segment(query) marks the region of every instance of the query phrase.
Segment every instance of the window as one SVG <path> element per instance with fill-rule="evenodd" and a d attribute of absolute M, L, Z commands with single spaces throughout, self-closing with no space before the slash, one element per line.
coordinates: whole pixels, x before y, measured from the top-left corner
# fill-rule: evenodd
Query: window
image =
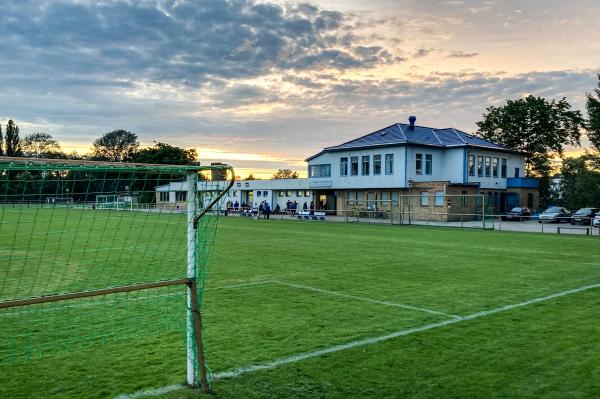
<path fill-rule="evenodd" d="M 436 191 L 435 194 L 435 199 L 434 204 L 436 207 L 440 207 L 443 206 L 444 196 L 444 192 L 442 191 Z"/>
<path fill-rule="evenodd" d="M 369 175 L 370 171 L 370 156 L 362 156 L 362 167 L 361 174 L 364 175 Z"/>
<path fill-rule="evenodd" d="M 425 174 L 428 175 L 432 175 L 432 154 L 426 154 Z"/>
<path fill-rule="evenodd" d="M 262 191 L 257 191 L 257 197 L 261 197 L 262 195 Z"/>
<path fill-rule="evenodd" d="M 477 156 L 477 173 L 478 177 L 483 177 L 484 175 L 483 171 L 484 165 L 484 157 L 482 156 Z"/>
<path fill-rule="evenodd" d="M 304 196 L 306 197 L 310 197 L 311 195 L 311 191 L 309 190 L 305 190 L 304 192 Z"/>
<path fill-rule="evenodd" d="M 490 177 L 491 175 L 491 157 L 486 157 L 485 160 L 485 175 L 486 177 Z"/>
<path fill-rule="evenodd" d="M 233 192 L 233 196 L 236 197 L 237 197 L 237 192 L 235 189 Z"/>
<path fill-rule="evenodd" d="M 533 208 L 533 206 L 534 198 L 532 193 L 528 193 L 527 196 L 527 204 L 528 208 Z"/>
<path fill-rule="evenodd" d="M 363 202 L 363 192 L 360 192 L 360 191 L 356 193 L 356 205 L 362 206 Z"/>
<path fill-rule="evenodd" d="M 381 175 L 381 155 L 374 155 L 373 158 L 373 175 Z"/>
<path fill-rule="evenodd" d="M 475 155 L 469 155 L 468 158 L 468 172 L 469 176 L 475 176 Z"/>
<path fill-rule="evenodd" d="M 502 158 L 501 163 L 501 176 L 502 178 L 506 178 L 507 176 L 507 160 L 506 158 Z"/>
<path fill-rule="evenodd" d="M 165 202 L 169 201 L 169 192 L 160 192 L 159 195 L 159 200 L 163 202 Z"/>
<path fill-rule="evenodd" d="M 177 191 L 176 194 L 176 201 L 179 202 L 183 202 L 187 200 L 187 192 L 185 191 Z"/>
<path fill-rule="evenodd" d="M 423 155 L 418 153 L 417 155 L 416 153 L 416 162 L 415 166 L 416 174 L 421 175 L 422 173 L 422 169 Z"/>
<path fill-rule="evenodd" d="M 285 191 L 281 190 L 278 192 L 278 196 L 280 197 L 284 197 L 285 193 Z"/>
<path fill-rule="evenodd" d="M 303 195 L 303 191 L 299 190 L 296 192 L 296 196 L 298 197 L 302 197 Z"/>
<path fill-rule="evenodd" d="M 423 206 L 428 206 L 429 204 L 429 195 L 427 191 L 422 191 L 424 192 L 420 192 L 420 205 Z"/>
<path fill-rule="evenodd" d="M 462 190 L 461 202 L 463 207 L 466 207 L 467 205 L 467 191 Z"/>
<path fill-rule="evenodd" d="M 498 169 L 499 159 L 497 158 L 493 158 L 492 163 L 493 177 L 497 178 L 498 176 Z"/>
<path fill-rule="evenodd" d="M 268 197 L 268 191 L 263 191 L 263 197 Z"/>
<path fill-rule="evenodd" d="M 392 175 L 393 173 L 394 155 L 392 154 L 386 154 L 385 157 L 385 174 L 388 175 Z"/>
<path fill-rule="evenodd" d="M 352 157 L 351 158 L 351 171 L 350 171 L 352 176 L 357 176 L 359 167 L 358 166 L 358 157 L 356 156 Z"/>
<path fill-rule="evenodd" d="M 348 159 L 347 157 L 343 157 L 341 158 L 340 159 L 340 176 L 347 176 L 348 174 Z"/>
<path fill-rule="evenodd" d="M 347 194 L 347 203 L 350 205 L 355 205 L 356 197 L 356 192 L 352 191 L 348 191 Z"/>
<path fill-rule="evenodd" d="M 323 164 L 319 165 L 309 165 L 309 176 L 310 178 L 319 177 L 331 177 L 331 165 L 329 164 Z"/>
<path fill-rule="evenodd" d="M 515 176 L 515 178 L 519 178 L 520 170 L 519 168 L 515 168 L 514 178 Z"/>
<path fill-rule="evenodd" d="M 287 190 L 286 193 L 286 197 L 290 197 L 292 196 L 292 192 L 289 190 Z"/>
<path fill-rule="evenodd" d="M 399 204 L 399 196 L 398 192 L 392 192 L 392 197 L 391 195 L 392 201 L 392 206 L 397 207 Z"/>

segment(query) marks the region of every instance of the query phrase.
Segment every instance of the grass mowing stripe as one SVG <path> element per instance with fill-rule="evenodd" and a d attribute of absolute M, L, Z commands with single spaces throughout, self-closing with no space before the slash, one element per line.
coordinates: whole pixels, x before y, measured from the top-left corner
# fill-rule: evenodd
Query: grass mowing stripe
<path fill-rule="evenodd" d="M 308 290 L 321 293 L 357 300 L 379 304 L 387 306 L 391 306 L 420 311 L 432 314 L 444 316 L 457 319 L 461 319 L 461 316 L 446 313 L 425 308 L 402 304 L 395 303 L 386 301 L 382 301 L 365 297 L 358 296 L 347 294 L 337 291 L 333 291 L 314 287 L 278 281 L 273 281 L 276 283 L 295 288 Z"/>

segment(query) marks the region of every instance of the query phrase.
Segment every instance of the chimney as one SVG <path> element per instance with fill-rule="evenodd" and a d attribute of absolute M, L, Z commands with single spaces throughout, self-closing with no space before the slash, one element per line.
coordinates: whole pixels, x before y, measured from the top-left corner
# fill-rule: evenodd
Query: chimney
<path fill-rule="evenodd" d="M 416 117 L 414 116 L 409 116 L 409 121 L 410 125 L 409 126 L 409 130 L 414 130 L 415 128 Z"/>

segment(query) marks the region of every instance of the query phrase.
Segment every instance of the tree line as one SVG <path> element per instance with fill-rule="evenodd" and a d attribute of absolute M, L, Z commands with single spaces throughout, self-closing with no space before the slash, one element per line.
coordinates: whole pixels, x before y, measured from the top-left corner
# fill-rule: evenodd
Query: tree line
<path fill-rule="evenodd" d="M 487 108 L 482 120 L 477 123 L 478 129 L 477 134 L 483 138 L 522 152 L 525 157 L 527 176 L 538 178 L 540 182 L 540 202 L 542 207 L 553 204 L 562 205 L 571 209 L 583 207 L 600 207 L 600 75 L 598 75 L 598 83 L 592 93 L 586 94 L 586 116 L 580 110 L 573 110 L 566 98 L 551 100 L 530 95 L 521 99 L 507 101 L 505 105 L 497 107 L 492 106 Z M 580 147 L 583 132 L 587 135 L 592 148 L 579 157 L 565 157 L 565 146 Z M 558 174 L 561 182 L 558 186 L 552 184 L 552 178 Z M 554 165 L 557 158 L 561 161 L 559 168 Z"/>
<path fill-rule="evenodd" d="M 141 149 L 138 137 L 135 133 L 120 129 L 106 133 L 92 143 L 92 152 L 88 155 L 80 155 L 75 152 L 68 154 L 63 151 L 58 141 L 54 139 L 52 135 L 42 132 L 33 133 L 20 138 L 20 130 L 13 120 L 8 120 L 5 126 L 4 134 L 0 123 L 0 156 L 59 159 L 85 159 L 101 161 L 122 162 L 133 162 L 162 164 L 193 165 L 198 163 L 198 155 L 196 149 L 186 149 L 157 141 L 153 146 Z"/>

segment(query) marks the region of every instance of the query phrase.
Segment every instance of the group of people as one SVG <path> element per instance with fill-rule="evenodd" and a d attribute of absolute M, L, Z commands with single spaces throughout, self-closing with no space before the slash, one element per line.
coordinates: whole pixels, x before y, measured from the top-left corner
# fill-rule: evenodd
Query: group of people
<path fill-rule="evenodd" d="M 226 204 L 226 216 L 228 212 L 239 213 L 246 216 L 251 216 L 256 220 L 262 216 L 266 219 L 269 219 L 272 212 L 275 214 L 282 214 L 281 206 L 278 203 L 272 211 L 270 204 L 265 200 L 259 204 L 255 203 L 251 206 L 243 202 L 241 204 L 236 200 L 235 202 L 229 201 Z M 288 200 L 286 204 L 286 208 L 285 210 L 287 214 L 295 215 L 297 211 L 298 207 L 297 201 L 292 201 Z M 309 205 L 307 202 L 303 202 L 302 209 L 304 212 L 309 211 L 312 216 L 315 210 L 315 206 L 314 201 L 311 201 Z"/>
<path fill-rule="evenodd" d="M 269 219 L 271 212 L 271 208 L 268 202 L 266 201 L 262 201 L 258 207 L 256 203 L 252 206 L 251 211 L 252 215 L 255 220 L 259 219 L 261 215 L 266 219 Z"/>

